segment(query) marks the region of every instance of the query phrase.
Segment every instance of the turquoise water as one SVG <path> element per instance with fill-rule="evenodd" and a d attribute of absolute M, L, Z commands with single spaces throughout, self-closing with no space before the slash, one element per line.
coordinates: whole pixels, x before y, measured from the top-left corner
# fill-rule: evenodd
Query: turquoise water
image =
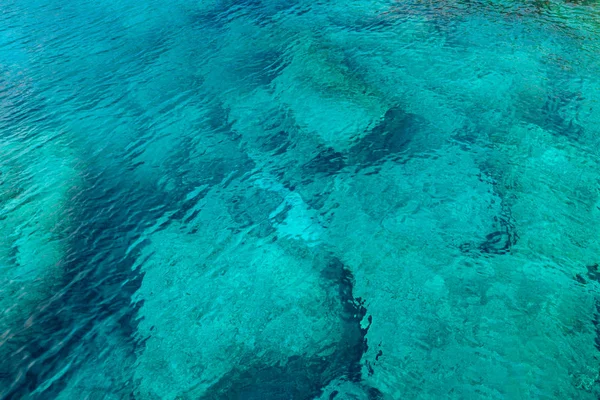
<path fill-rule="evenodd" d="M 598 399 L 600 394 L 600 8 L 593 1 L 364 1 L 248 0 L 98 1 L 3 0 L 0 27 L 0 399 L 324 399 Z"/>

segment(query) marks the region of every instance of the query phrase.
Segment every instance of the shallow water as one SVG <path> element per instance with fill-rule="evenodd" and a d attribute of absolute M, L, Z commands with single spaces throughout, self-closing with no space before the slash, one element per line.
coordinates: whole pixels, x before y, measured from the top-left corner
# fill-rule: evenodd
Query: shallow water
<path fill-rule="evenodd" d="M 466 2 L 378 1 L 280 1 L 178 0 L 170 1 L 4 1 L 0 18 L 0 399 L 532 399 L 598 399 L 600 390 L 600 11 L 593 1 Z"/>

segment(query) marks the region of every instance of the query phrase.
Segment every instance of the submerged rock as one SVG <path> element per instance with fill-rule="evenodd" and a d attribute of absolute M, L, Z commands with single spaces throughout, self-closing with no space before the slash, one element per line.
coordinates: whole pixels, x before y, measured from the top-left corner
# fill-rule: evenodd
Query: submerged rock
<path fill-rule="evenodd" d="M 367 330 L 359 324 L 365 312 L 353 293 L 353 277 L 342 263 L 320 246 L 307 246 L 302 238 L 290 235 L 280 228 L 265 236 L 247 227 L 233 229 L 238 211 L 231 209 L 218 191 L 212 190 L 200 202 L 200 211 L 188 226 L 172 224 L 169 228 L 153 233 L 150 237 L 151 242 L 141 255 L 140 266 L 143 277 L 141 287 L 134 297 L 141 302 L 138 336 L 144 345 L 137 362 L 135 375 L 140 382 L 135 398 L 144 399 L 159 398 L 174 399 L 178 396 L 214 398 L 260 398 L 264 396 L 306 398 L 318 396 L 324 386 L 334 379 L 360 380 L 361 367 L 359 363 L 366 346 L 364 339 Z M 275 181 L 263 180 L 259 186 L 264 190 L 289 196 Z M 296 207 L 291 200 L 283 200 L 282 204 L 291 201 L 289 214 Z M 274 209 L 276 204 L 260 203 Z"/>
<path fill-rule="evenodd" d="M 81 181 L 75 160 L 68 147 L 62 148 L 48 144 L 31 149 L 21 149 L 22 155 L 18 158 L 8 156 L 17 144 L 1 143 L 7 157 L 2 162 L 3 172 L 1 189 L 5 195 L 2 204 L 3 211 L 0 217 L 0 232 L 3 238 L 0 247 L 0 266 L 2 273 L 0 284 L 0 352 L 2 356 L 0 367 L 0 397 L 14 395 L 14 390 L 23 384 L 35 388 L 35 382 L 24 382 L 30 378 L 30 372 L 40 367 L 39 351 L 44 350 L 30 342 L 40 342 L 40 326 L 44 324 L 44 311 L 53 298 L 60 297 L 67 258 L 69 254 L 66 244 L 69 225 L 73 217 L 70 200 L 77 191 Z"/>
<path fill-rule="evenodd" d="M 339 318 L 344 327 L 338 343 L 332 343 L 330 348 L 325 353 L 313 354 L 310 351 L 300 356 L 292 356 L 281 364 L 265 364 L 261 357 L 250 359 L 220 380 L 204 398 L 281 399 L 285 398 L 312 399 L 322 394 L 329 383 L 334 380 L 349 382 L 361 382 L 361 359 L 367 347 L 364 337 L 369 328 L 361 328 L 361 321 L 367 312 L 352 294 L 353 276 L 338 259 L 328 257 L 327 265 L 322 272 L 322 285 L 335 296 L 336 290 L 339 297 L 337 306 L 335 297 L 329 299 L 331 309 L 327 312 L 339 312 Z"/>

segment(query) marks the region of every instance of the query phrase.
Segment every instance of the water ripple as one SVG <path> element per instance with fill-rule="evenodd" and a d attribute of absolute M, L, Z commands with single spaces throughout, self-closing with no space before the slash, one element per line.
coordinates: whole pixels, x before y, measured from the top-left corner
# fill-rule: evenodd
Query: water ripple
<path fill-rule="evenodd" d="M 79 1 L 67 4 L 43 0 L 4 3 L 0 28 L 0 399 L 213 399 L 572 398 L 592 399 L 600 397 L 599 369 L 600 137 L 599 8 L 591 1 L 309 1 L 229 0 L 150 2 Z"/>

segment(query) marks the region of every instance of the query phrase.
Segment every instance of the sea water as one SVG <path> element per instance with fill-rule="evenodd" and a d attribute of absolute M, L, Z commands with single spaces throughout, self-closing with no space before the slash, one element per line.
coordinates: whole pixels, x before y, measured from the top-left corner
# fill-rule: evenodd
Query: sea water
<path fill-rule="evenodd" d="M 598 399 L 600 391 L 600 7 L 593 1 L 271 0 L 96 0 L 2 0 L 0 35 L 0 399 L 136 399 Z"/>

